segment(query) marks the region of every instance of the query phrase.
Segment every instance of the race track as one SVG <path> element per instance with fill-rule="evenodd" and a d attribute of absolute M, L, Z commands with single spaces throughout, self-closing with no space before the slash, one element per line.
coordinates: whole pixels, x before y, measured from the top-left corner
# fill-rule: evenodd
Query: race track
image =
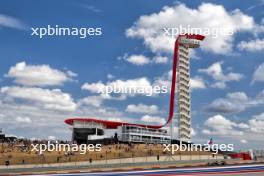
<path fill-rule="evenodd" d="M 209 175 L 216 175 L 220 176 L 227 175 L 232 175 L 236 176 L 240 175 L 249 176 L 263 176 L 264 174 L 264 166 L 263 164 L 261 165 L 244 165 L 236 166 L 214 167 L 209 167 L 181 168 L 169 169 L 147 170 L 136 171 L 116 172 L 111 172 L 85 173 L 81 173 L 57 174 L 52 174 L 55 176 L 70 176 L 68 175 L 75 176 L 92 176 L 90 175 L 97 176 L 125 176 L 130 175 L 153 176 L 160 176 L 167 175 L 174 176 L 172 175 L 179 176 L 189 176 L 198 175 L 202 176 Z M 37 175 L 35 176 L 39 176 L 41 175 Z"/>

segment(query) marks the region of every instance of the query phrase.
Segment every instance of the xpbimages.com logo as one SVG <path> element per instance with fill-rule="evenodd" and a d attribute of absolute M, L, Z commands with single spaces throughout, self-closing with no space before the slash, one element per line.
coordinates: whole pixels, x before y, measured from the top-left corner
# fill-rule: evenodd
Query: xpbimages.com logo
<path fill-rule="evenodd" d="M 173 38 L 174 38 L 179 35 L 190 34 L 196 34 L 194 35 L 200 34 L 206 36 L 211 36 L 212 38 L 216 38 L 219 36 L 231 36 L 233 35 L 235 31 L 234 32 L 233 28 L 223 27 L 193 27 L 190 25 L 185 26 L 181 25 L 177 27 L 164 27 L 162 30 L 165 36 L 169 36 Z"/>
<path fill-rule="evenodd" d="M 64 152 L 80 152 L 80 154 L 85 154 L 88 152 L 100 152 L 101 150 L 102 145 L 100 144 L 79 144 L 81 145 L 76 144 L 58 143 L 58 141 L 54 142 L 48 141 L 47 143 L 37 144 L 31 144 L 32 148 L 31 151 L 33 152 L 37 152 L 40 154 L 41 154 L 46 151 L 51 152 L 55 151 Z"/>
<path fill-rule="evenodd" d="M 100 36 L 104 33 L 103 32 L 101 27 L 88 27 L 90 28 L 84 27 L 79 28 L 75 27 L 61 27 L 58 25 L 53 26 L 49 25 L 45 26 L 47 27 L 37 27 L 33 28 L 32 26 L 31 31 L 32 31 L 31 36 L 35 36 L 41 39 L 46 36 L 46 37 L 55 36 L 75 36 L 80 38 L 83 39 L 87 38 L 89 36 Z"/>
<path fill-rule="evenodd" d="M 176 152 L 184 152 L 189 151 L 187 152 L 193 151 L 198 152 L 196 151 L 204 152 L 202 151 L 209 152 L 213 151 L 213 154 L 218 154 L 219 151 L 226 151 L 230 152 L 234 151 L 234 145 L 232 144 L 197 144 L 183 143 L 181 140 L 179 144 L 163 144 L 164 150 L 162 151 L 167 152 L 169 152 L 173 154 Z"/>

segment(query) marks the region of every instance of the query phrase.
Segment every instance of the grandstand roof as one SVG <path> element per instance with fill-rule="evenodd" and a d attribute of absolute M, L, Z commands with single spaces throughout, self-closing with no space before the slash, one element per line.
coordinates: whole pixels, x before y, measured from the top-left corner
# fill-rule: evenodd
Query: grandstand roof
<path fill-rule="evenodd" d="M 136 124 L 124 122 L 120 122 L 114 121 L 103 120 L 92 118 L 68 118 L 70 119 L 66 119 L 65 122 L 66 123 L 70 125 L 73 125 L 73 122 L 76 121 L 89 122 L 93 122 L 102 124 L 108 129 L 115 129 L 119 126 L 126 125 L 132 126 L 136 126 L 148 128 L 153 128 L 155 129 L 163 127 L 161 126 L 163 125 L 157 126 L 152 125 Z"/>

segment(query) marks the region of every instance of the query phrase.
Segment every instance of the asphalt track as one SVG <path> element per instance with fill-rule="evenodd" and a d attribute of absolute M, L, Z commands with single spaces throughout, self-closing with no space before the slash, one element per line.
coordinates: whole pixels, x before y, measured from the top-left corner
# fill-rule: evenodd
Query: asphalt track
<path fill-rule="evenodd" d="M 232 166 L 218 167 L 214 167 L 184 168 L 166 169 L 150 170 L 132 171 L 112 172 L 84 173 L 80 173 L 58 174 L 54 174 L 52 175 L 55 176 L 107 176 L 125 176 L 129 175 L 132 176 L 136 175 L 147 176 L 161 176 L 165 175 L 176 176 L 190 176 L 197 175 L 201 176 L 216 175 L 221 176 L 228 175 L 240 176 L 238 175 L 245 176 L 264 176 L 264 165 L 262 164 L 260 165 L 248 165 Z M 34 175 L 37 176 L 42 176 L 40 175 Z"/>

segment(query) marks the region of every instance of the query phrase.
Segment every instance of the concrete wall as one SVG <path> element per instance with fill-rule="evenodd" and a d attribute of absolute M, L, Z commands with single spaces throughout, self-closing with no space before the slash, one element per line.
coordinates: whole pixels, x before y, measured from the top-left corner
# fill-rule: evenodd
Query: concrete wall
<path fill-rule="evenodd" d="M 157 160 L 157 156 L 146 157 L 126 158 L 119 159 L 101 160 L 96 160 L 91 163 L 89 161 L 81 162 L 70 162 L 64 163 L 44 164 L 36 164 L 16 165 L 12 165 L 8 166 L 8 168 L 12 169 L 13 168 L 28 168 L 47 167 L 51 167 L 70 166 L 87 166 L 91 165 L 94 166 L 98 165 L 115 164 L 120 164 L 139 163 L 155 163 L 173 161 L 187 161 L 185 162 L 191 161 L 202 160 L 219 159 L 223 159 L 223 156 L 219 155 L 213 158 L 212 155 L 180 155 L 182 156 L 176 155 L 178 156 L 171 156 L 173 157 L 167 156 L 161 156 L 159 157 L 159 161 Z M 0 166 L 0 169 L 6 169 L 7 167 L 5 166 Z"/>

